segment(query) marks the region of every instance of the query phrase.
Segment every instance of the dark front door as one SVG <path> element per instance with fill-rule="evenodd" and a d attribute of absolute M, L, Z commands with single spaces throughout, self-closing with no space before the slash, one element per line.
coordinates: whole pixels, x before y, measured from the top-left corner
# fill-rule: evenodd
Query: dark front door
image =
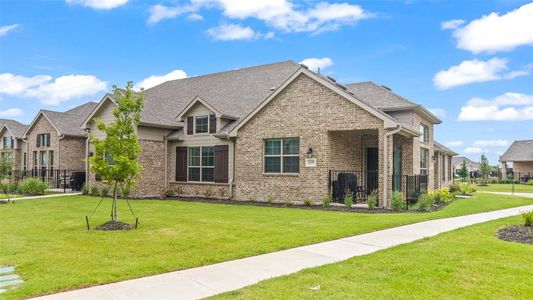
<path fill-rule="evenodd" d="M 378 151 L 378 147 L 367 147 L 366 150 L 366 185 L 368 193 L 370 193 L 378 188 Z"/>
<path fill-rule="evenodd" d="M 402 163 L 402 148 L 400 147 L 394 147 L 393 152 L 393 178 L 392 182 L 393 186 L 393 191 L 400 191 L 401 189 L 401 185 Z"/>

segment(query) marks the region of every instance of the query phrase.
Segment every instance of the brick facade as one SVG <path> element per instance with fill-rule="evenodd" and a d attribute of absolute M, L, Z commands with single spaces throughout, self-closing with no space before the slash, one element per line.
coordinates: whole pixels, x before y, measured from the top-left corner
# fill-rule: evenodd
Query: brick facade
<path fill-rule="evenodd" d="M 40 158 L 41 152 L 46 151 L 50 156 L 50 151 L 53 151 L 54 158 L 53 161 L 53 165 L 49 165 L 50 161 L 48 156 L 48 167 L 58 168 L 59 159 L 57 159 L 59 154 L 59 138 L 57 131 L 47 119 L 42 114 L 33 124 L 33 125 L 26 134 L 26 139 L 28 143 L 28 169 L 37 168 L 41 167 Z M 38 134 L 42 134 L 45 133 L 50 133 L 50 146 L 48 147 L 43 146 L 37 147 L 36 140 Z M 35 161 L 34 156 L 34 152 L 37 152 L 37 161 Z"/>

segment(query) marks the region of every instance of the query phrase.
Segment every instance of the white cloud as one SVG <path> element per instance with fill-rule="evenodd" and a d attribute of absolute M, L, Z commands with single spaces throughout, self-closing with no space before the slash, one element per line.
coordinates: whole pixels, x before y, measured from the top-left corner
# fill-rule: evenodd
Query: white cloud
<path fill-rule="evenodd" d="M 195 13 L 204 8 L 211 9 L 213 8 L 221 10 L 224 16 L 231 19 L 246 20 L 244 19 L 253 18 L 264 22 L 270 27 L 287 32 L 312 32 L 317 33 L 332 30 L 336 30 L 344 25 L 352 25 L 361 20 L 373 17 L 373 13 L 368 13 L 364 9 L 357 5 L 346 3 L 330 3 L 322 2 L 304 8 L 298 9 L 288 0 L 251 1 L 233 0 L 190 0 L 192 1 L 184 5 L 171 7 L 159 4 L 151 7 L 150 12 L 149 23 L 156 23 L 162 20 L 167 19 L 175 18 L 185 13 Z"/>
<path fill-rule="evenodd" d="M 465 21 L 460 19 L 456 19 L 447 21 L 441 23 L 441 29 L 445 30 L 448 29 L 457 29 L 457 28 L 465 23 Z"/>
<path fill-rule="evenodd" d="M 134 86 L 135 90 L 140 90 L 138 89 L 142 88 L 148 89 L 154 86 L 158 85 L 167 81 L 186 78 L 187 76 L 186 72 L 182 70 L 175 70 L 163 75 L 152 75 L 142 80 Z"/>
<path fill-rule="evenodd" d="M 533 120 L 533 95 L 528 95 L 520 93 L 513 93 L 509 92 L 499 96 L 491 100 L 487 100 L 479 98 L 473 98 L 468 101 L 466 105 L 462 107 L 458 118 L 459 121 L 484 121 L 488 120 L 493 121 L 512 121 Z"/>
<path fill-rule="evenodd" d="M 72 4 L 76 4 L 95 9 L 112 9 L 123 5 L 127 3 L 129 0 L 66 0 L 66 3 Z"/>
<path fill-rule="evenodd" d="M 192 13 L 187 16 L 187 20 L 194 21 L 203 21 L 204 19 L 205 18 L 201 15 L 196 13 Z"/>
<path fill-rule="evenodd" d="M 533 45 L 533 3 L 528 3 L 519 8 L 505 14 L 501 15 L 495 12 L 472 21 L 462 27 L 450 28 L 454 30 L 453 35 L 456 39 L 458 48 L 467 50 L 474 53 L 482 53 L 480 52 L 493 53 L 499 51 L 509 51 L 519 46 L 528 45 Z"/>
<path fill-rule="evenodd" d="M 473 143 L 473 146 L 482 147 L 504 147 L 509 145 L 509 141 L 507 140 L 499 139 L 496 139 L 492 140 L 478 140 Z"/>
<path fill-rule="evenodd" d="M 23 114 L 23 110 L 19 108 L 10 108 L 0 111 L 0 117 L 12 117 L 19 116 Z"/>
<path fill-rule="evenodd" d="M 0 26 L 0 37 L 4 36 L 9 32 L 12 30 L 16 29 L 19 25 L 17 24 L 11 24 L 13 25 Z"/>
<path fill-rule="evenodd" d="M 321 58 L 307 58 L 299 62 L 309 67 L 309 69 L 315 72 L 317 72 L 319 67 L 321 71 L 322 70 L 326 69 L 326 68 L 331 66 L 334 64 L 332 60 L 328 57 L 325 57 Z"/>
<path fill-rule="evenodd" d="M 0 74 L 0 93 L 15 96 L 31 98 L 39 100 L 42 104 L 57 105 L 75 98 L 80 98 L 84 96 L 93 95 L 99 92 L 107 90 L 107 84 L 99 79 L 92 75 L 68 75 L 59 77 L 52 81 L 53 77 L 46 75 L 40 75 L 29 77 L 8 73 Z"/>
<path fill-rule="evenodd" d="M 509 68 L 507 59 L 493 58 L 487 61 L 483 61 L 475 59 L 462 61 L 459 65 L 450 67 L 448 70 L 443 70 L 436 73 L 433 79 L 434 85 L 439 89 L 445 89 L 476 82 L 483 82 L 495 80 L 511 79 L 520 76 L 529 74 L 530 65 L 525 68 L 526 69 L 507 72 Z"/>
<path fill-rule="evenodd" d="M 487 153 L 488 151 L 487 149 L 483 150 L 482 148 L 478 147 L 468 147 L 464 149 L 464 152 L 467 153 L 480 153 L 484 152 L 482 153 Z"/>
<path fill-rule="evenodd" d="M 432 108 L 428 110 L 436 116 L 440 118 L 445 118 L 447 115 L 446 111 L 444 109 L 440 108 Z"/>
<path fill-rule="evenodd" d="M 257 39 L 261 37 L 261 33 L 256 32 L 251 28 L 247 26 L 243 26 L 236 24 L 222 24 L 216 27 L 210 28 L 205 32 L 215 40 L 225 41 L 244 40 L 248 40 Z"/>
<path fill-rule="evenodd" d="M 461 146 L 463 145 L 463 141 L 458 140 L 456 141 L 451 141 L 446 143 L 445 145 L 449 147 L 456 147 Z"/>

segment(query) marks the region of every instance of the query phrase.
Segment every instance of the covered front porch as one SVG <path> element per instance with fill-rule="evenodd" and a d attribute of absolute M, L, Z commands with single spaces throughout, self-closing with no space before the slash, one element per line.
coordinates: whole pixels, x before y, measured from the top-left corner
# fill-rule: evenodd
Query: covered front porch
<path fill-rule="evenodd" d="M 427 191 L 427 175 L 415 175 L 413 171 L 413 139 L 417 135 L 408 130 L 401 130 L 363 129 L 358 130 L 328 131 L 328 137 L 330 148 L 329 154 L 328 186 L 333 202 L 344 203 L 345 195 L 352 195 L 355 203 L 366 203 L 369 197 L 373 192 L 378 196 L 379 206 L 387 207 L 393 192 L 398 191 L 402 192 L 406 198 L 412 202 L 418 195 Z"/>

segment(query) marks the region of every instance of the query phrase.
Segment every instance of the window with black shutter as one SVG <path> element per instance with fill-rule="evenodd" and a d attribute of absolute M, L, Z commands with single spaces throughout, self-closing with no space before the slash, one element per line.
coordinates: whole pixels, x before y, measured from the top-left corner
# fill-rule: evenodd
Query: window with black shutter
<path fill-rule="evenodd" d="M 214 181 L 218 183 L 228 183 L 228 161 L 229 149 L 228 145 L 215 145 L 215 163 L 214 167 L 215 175 Z"/>
<path fill-rule="evenodd" d="M 217 129 L 216 122 L 216 115 L 212 114 L 209 117 L 209 133 L 216 133 Z"/>
<path fill-rule="evenodd" d="M 194 126 L 194 118 L 192 116 L 188 116 L 190 117 L 187 117 L 187 133 L 188 135 L 192 135 L 193 134 Z"/>
<path fill-rule="evenodd" d="M 176 147 L 176 176 L 176 181 L 187 181 L 187 147 Z"/>

